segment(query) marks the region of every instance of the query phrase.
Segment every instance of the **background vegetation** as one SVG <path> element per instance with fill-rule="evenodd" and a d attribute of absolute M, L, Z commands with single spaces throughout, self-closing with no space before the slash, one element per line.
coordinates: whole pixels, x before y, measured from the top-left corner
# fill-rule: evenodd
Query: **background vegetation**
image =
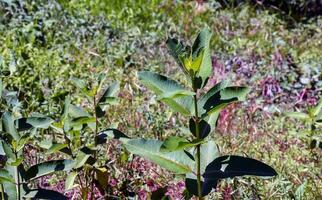
<path fill-rule="evenodd" d="M 221 154 L 233 154 L 246 155 L 260 160 L 274 167 L 279 174 L 276 178 L 268 180 L 242 178 L 226 180 L 220 183 L 210 199 L 322 199 L 321 149 L 309 149 L 306 138 L 300 133 L 310 128 L 310 124 L 285 116 L 286 112 L 299 110 L 304 111 L 317 103 L 321 96 L 322 80 L 322 18 L 316 14 L 308 14 L 312 9 L 300 15 L 297 9 L 310 5 L 302 4 L 309 1 L 282 1 L 294 12 L 288 12 L 269 2 L 260 5 L 250 1 L 237 1 L 231 4 L 212 0 L 207 1 L 139 0 L 119 0 L 25 1 L 0 0 L 0 60 L 3 94 L 1 100 L 1 112 L 7 110 L 9 104 L 15 116 L 29 116 L 35 113 L 42 113 L 58 121 L 66 98 L 70 96 L 73 103 L 88 109 L 88 103 L 77 91 L 71 80 L 72 76 L 96 84 L 98 75 L 104 73 L 108 78 L 108 82 L 120 81 L 119 103 L 110 107 L 107 114 L 99 124 L 100 128 L 117 127 L 132 137 L 151 137 L 162 139 L 167 136 L 184 134 L 187 120 L 171 112 L 166 106 L 155 103 L 157 98 L 138 82 L 136 73 L 141 70 L 148 70 L 172 76 L 184 83 L 184 79 L 173 58 L 169 55 L 165 42 L 168 36 L 175 36 L 189 41 L 201 28 L 208 26 L 213 33 L 211 45 L 214 74 L 207 86 L 209 88 L 219 81 L 227 79 L 236 85 L 247 85 L 252 88 L 246 102 L 231 105 L 221 113 L 218 126 L 212 137 L 216 140 Z M 105 146 L 109 153 L 99 156 L 109 162 L 107 181 L 110 187 L 110 196 L 127 197 L 136 193 L 143 199 L 154 191 L 165 186 L 170 182 L 166 194 L 174 199 L 180 199 L 183 192 L 182 179 L 174 176 L 140 158 L 130 158 L 117 142 L 110 142 Z M 24 162 L 29 165 L 57 157 L 65 157 L 61 154 L 47 155 L 41 143 L 44 137 L 59 141 L 50 130 L 34 136 L 25 147 Z M 64 191 L 64 173 L 45 177 L 33 184 L 41 187 L 54 189 L 75 198 L 80 198 L 77 189 Z M 90 138 L 89 132 L 83 132 L 84 140 Z M 133 179 L 127 180 L 126 173 L 131 173 Z M 314 8 L 318 9 L 321 4 L 316 4 Z"/>

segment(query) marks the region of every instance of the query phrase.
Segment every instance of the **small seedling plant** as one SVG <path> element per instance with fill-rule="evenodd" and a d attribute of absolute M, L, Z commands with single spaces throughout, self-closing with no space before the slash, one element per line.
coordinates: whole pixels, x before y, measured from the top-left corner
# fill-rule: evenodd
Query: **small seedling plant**
<path fill-rule="evenodd" d="M 307 141 L 308 145 L 311 149 L 313 149 L 317 147 L 321 149 L 322 149 L 322 136 L 319 127 L 321 127 L 322 125 L 322 100 L 320 100 L 317 104 L 316 106 L 313 106 L 309 108 L 306 112 L 290 112 L 286 113 L 286 116 L 296 119 L 300 120 L 305 123 L 308 127 L 308 129 L 306 130 L 300 131 L 297 135 Z"/>
<path fill-rule="evenodd" d="M 172 136 L 167 138 L 163 141 L 152 139 L 131 139 L 120 136 L 118 137 L 123 143 L 129 152 L 143 157 L 177 174 L 185 174 L 185 179 L 186 187 L 191 196 L 193 195 L 200 199 L 208 195 L 217 184 L 220 179 L 231 178 L 238 176 L 251 175 L 266 177 L 278 175 L 273 168 L 261 162 L 254 159 L 235 155 L 228 155 L 218 156 L 215 142 L 209 135 L 214 130 L 220 110 L 231 103 L 244 100 L 249 90 L 247 87 L 238 87 L 228 86 L 228 82 L 220 82 L 207 91 L 202 91 L 212 73 L 212 66 L 209 45 L 211 37 L 211 32 L 207 29 L 203 29 L 196 38 L 192 46 L 186 46 L 181 42 L 174 38 L 167 39 L 167 45 L 172 55 L 186 76 L 190 85 L 189 89 L 178 82 L 167 77 L 150 71 L 142 71 L 138 73 L 138 77 L 142 84 L 151 90 L 157 95 L 158 99 L 167 105 L 174 111 L 180 113 L 189 119 L 189 127 L 191 135 L 187 137 Z"/>

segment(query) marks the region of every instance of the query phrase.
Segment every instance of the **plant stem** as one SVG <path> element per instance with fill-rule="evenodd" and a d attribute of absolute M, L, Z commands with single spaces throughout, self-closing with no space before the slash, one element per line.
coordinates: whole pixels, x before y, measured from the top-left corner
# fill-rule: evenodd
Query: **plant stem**
<path fill-rule="evenodd" d="M 97 144 L 97 139 L 96 139 L 98 131 L 98 121 L 96 109 L 96 94 L 95 92 L 94 99 L 94 108 L 95 122 L 95 126 L 94 141 L 94 145 L 96 148 Z M 94 185 L 95 173 L 93 169 L 92 174 L 91 191 L 91 199 L 94 200 Z M 98 159 L 97 158 L 97 152 L 95 149 L 94 156 L 94 160 Z"/>
<path fill-rule="evenodd" d="M 196 148 L 197 148 L 196 161 L 197 159 L 197 176 L 198 194 L 198 199 L 200 200 L 204 199 L 202 197 L 202 190 L 201 173 L 201 168 L 200 149 L 201 144 L 198 144 Z M 197 89 L 194 90 L 195 93 L 194 98 L 195 116 L 196 132 L 196 136 L 197 140 L 201 139 L 200 132 L 199 117 L 198 110 L 198 106 L 197 101 L 198 103 L 197 94 Z"/>
<path fill-rule="evenodd" d="M 1 186 L 1 199 L 4 200 L 5 200 L 4 193 L 4 187 L 2 183 Z"/>
<path fill-rule="evenodd" d="M 17 199 L 19 200 L 21 199 L 20 195 L 21 197 L 20 192 L 20 178 L 18 166 L 16 166 L 15 169 L 15 179 L 16 185 L 17 195 Z M 15 152 L 16 159 L 18 156 L 18 155 L 16 151 Z"/>

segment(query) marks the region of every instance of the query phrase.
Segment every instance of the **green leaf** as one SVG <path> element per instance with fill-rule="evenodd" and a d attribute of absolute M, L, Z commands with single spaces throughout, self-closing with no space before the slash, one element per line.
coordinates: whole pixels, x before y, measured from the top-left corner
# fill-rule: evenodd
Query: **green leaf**
<path fill-rule="evenodd" d="M 84 83 L 86 82 L 82 80 L 74 77 L 72 77 L 71 80 L 74 85 L 86 96 L 87 96 L 90 101 L 94 96 L 94 93 L 90 91 L 89 90 L 87 87 L 86 83 Z"/>
<path fill-rule="evenodd" d="M 201 117 L 205 117 L 210 115 L 211 114 L 219 111 L 226 106 L 233 102 L 241 101 L 245 100 L 245 98 L 249 91 L 249 88 L 245 87 L 227 87 L 218 91 L 219 87 L 221 87 L 221 85 L 216 85 L 204 95 L 202 96 L 198 102 L 198 108 L 200 111 Z"/>
<path fill-rule="evenodd" d="M 67 177 L 65 183 L 65 190 L 69 190 L 73 188 L 75 179 L 77 175 L 77 172 L 73 172 L 75 171 L 71 172 L 70 172 Z"/>
<path fill-rule="evenodd" d="M 176 90 L 178 91 L 173 91 L 162 93 L 164 94 L 159 95 L 158 100 L 173 99 L 186 96 L 193 96 L 195 93 L 191 91 L 187 90 Z"/>
<path fill-rule="evenodd" d="M 187 148 L 196 146 L 197 145 L 203 143 L 203 141 L 201 140 L 195 140 L 191 142 L 183 138 L 175 136 L 171 136 L 173 137 L 169 137 L 165 140 L 160 148 L 160 152 L 170 152 L 182 150 Z"/>
<path fill-rule="evenodd" d="M 308 114 L 299 112 L 288 112 L 287 111 L 286 116 L 293 118 L 302 120 L 306 120 L 310 119 L 310 116 Z"/>
<path fill-rule="evenodd" d="M 33 126 L 31 124 L 27 123 L 27 118 L 18 118 L 20 119 L 16 119 L 15 122 L 15 127 L 16 127 L 18 131 L 25 131 L 31 129 Z"/>
<path fill-rule="evenodd" d="M 108 102 L 110 98 L 112 98 L 116 97 L 119 90 L 120 86 L 118 82 L 115 82 L 113 83 L 107 88 L 106 89 L 100 98 L 99 97 L 98 103 L 101 104 L 110 103 Z"/>
<path fill-rule="evenodd" d="M 202 61 L 199 70 L 196 77 L 200 77 L 202 81 L 201 85 L 198 86 L 198 88 L 201 88 L 205 86 L 209 78 L 209 77 L 212 73 L 212 63 L 211 59 L 209 46 L 210 40 L 212 35 L 209 29 L 205 28 L 204 28 L 198 35 L 193 44 L 192 49 L 192 58 L 193 60 L 197 59 L 201 54 L 202 56 Z"/>
<path fill-rule="evenodd" d="M 187 49 L 183 44 L 183 43 L 174 38 L 168 38 L 166 42 L 166 43 L 171 55 L 173 56 L 180 67 L 183 71 L 184 72 L 188 74 L 188 73 L 185 69 L 183 65 L 182 59 L 180 58 L 185 57 L 190 55 L 190 53 Z"/>
<path fill-rule="evenodd" d="M 34 189 L 27 191 L 24 196 L 24 198 L 31 199 L 39 199 L 56 200 L 67 200 L 68 198 L 64 195 L 56 191 L 44 189 Z"/>
<path fill-rule="evenodd" d="M 75 163 L 75 161 L 71 160 L 52 160 L 50 161 L 49 161 L 41 163 L 34 165 L 27 170 L 26 173 L 26 180 L 31 180 L 36 179 L 43 176 L 48 175 L 57 171 L 69 171 L 74 167 Z"/>
<path fill-rule="evenodd" d="M 11 149 L 10 145 L 5 142 L 6 141 L 1 140 L 1 144 L 4 152 L 8 159 L 14 161 L 12 160 L 16 160 L 16 157 L 14 153 L 12 147 Z"/>
<path fill-rule="evenodd" d="M 90 117 L 90 116 L 86 111 L 85 112 L 83 108 L 70 104 L 68 107 L 68 112 L 69 116 L 73 118 L 86 117 Z"/>
<path fill-rule="evenodd" d="M 201 149 L 200 147 L 201 154 L 200 152 L 201 158 L 201 165 L 200 170 L 201 168 L 201 174 L 203 174 L 204 173 L 207 166 L 214 160 L 219 156 L 218 149 L 216 143 L 212 140 L 209 141 L 203 144 L 201 144 Z"/>
<path fill-rule="evenodd" d="M 106 181 L 110 178 L 109 173 L 109 172 L 106 167 L 102 167 L 98 168 L 95 168 L 95 169 L 97 180 L 99 184 L 103 189 L 107 189 L 108 187 L 108 181 Z"/>
<path fill-rule="evenodd" d="M 177 92 L 182 93 L 182 91 L 189 91 L 175 81 L 168 78 L 164 76 L 151 72 L 146 71 L 142 71 L 138 73 L 138 77 L 142 84 L 154 92 L 159 96 L 166 95 L 168 93 L 176 94 Z M 173 98 L 175 99 L 169 98 L 162 99 L 165 104 L 166 104 L 175 111 L 181 113 L 185 115 L 190 115 L 193 103 L 193 98 L 190 96 L 182 96 L 184 97 Z"/>
<path fill-rule="evenodd" d="M 313 116 L 317 116 L 321 111 L 322 107 L 322 99 L 320 99 L 317 105 L 313 108 L 312 112 Z"/>
<path fill-rule="evenodd" d="M 96 138 L 97 145 L 98 144 L 102 144 L 106 143 L 108 139 L 115 139 L 126 138 L 130 138 L 122 132 L 116 129 L 110 128 L 99 132 Z"/>
<path fill-rule="evenodd" d="M 5 112 L 2 116 L 2 121 L 4 129 L 7 133 L 11 135 L 14 140 L 18 141 L 20 138 L 20 136 L 17 131 L 14 124 L 14 118 L 11 113 L 7 112 Z"/>
<path fill-rule="evenodd" d="M 162 167 L 163 167 L 175 173 L 182 174 L 188 173 L 192 171 L 192 166 L 194 162 L 189 156 L 182 151 L 177 151 L 168 153 L 164 153 L 160 152 L 160 148 L 164 142 L 156 140 L 136 139 L 123 139 L 123 143 L 127 150 L 133 154 L 138 155 L 155 163 Z"/>
<path fill-rule="evenodd" d="M 91 156 L 95 153 L 95 150 L 93 150 L 87 147 L 83 147 L 78 153 L 76 157 L 76 163 L 74 168 L 78 169 L 79 168 L 83 167 L 86 163 L 93 164 L 97 161 Z"/>
<path fill-rule="evenodd" d="M 28 117 L 26 122 L 36 128 L 41 128 L 46 129 L 55 121 L 49 117 Z"/>
<path fill-rule="evenodd" d="M 201 135 L 199 135 L 201 139 L 202 139 L 206 138 L 209 134 L 211 130 L 211 126 L 209 125 L 207 121 L 202 119 L 198 124 L 199 124 L 200 133 L 199 134 Z M 189 128 L 191 133 L 195 136 L 197 135 L 196 127 L 196 123 L 194 119 L 192 118 L 190 118 L 189 123 Z"/>
<path fill-rule="evenodd" d="M 48 150 L 46 153 L 46 154 L 50 154 L 55 153 L 63 149 L 68 147 L 68 144 L 54 143 L 56 144 L 52 144 L 52 145 Z"/>
<path fill-rule="evenodd" d="M 6 169 L 0 169 L 0 183 L 2 184 L 6 182 L 14 183 L 15 181 L 14 179 Z"/>
<path fill-rule="evenodd" d="M 207 166 L 203 175 L 204 178 L 210 180 L 217 180 L 225 178 L 230 178 L 238 176 L 250 175 L 266 177 L 271 177 L 277 175 L 276 171 L 271 167 L 266 164 L 254 159 L 239 156 L 231 155 L 222 156 L 217 158 L 213 161 Z"/>

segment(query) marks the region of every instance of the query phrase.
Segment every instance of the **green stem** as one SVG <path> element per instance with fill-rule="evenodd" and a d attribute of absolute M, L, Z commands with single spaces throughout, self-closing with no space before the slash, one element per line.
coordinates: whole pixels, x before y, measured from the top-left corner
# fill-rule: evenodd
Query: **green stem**
<path fill-rule="evenodd" d="M 197 162 L 197 176 L 198 194 L 198 199 L 200 200 L 204 199 L 202 197 L 202 190 L 201 173 L 201 164 L 200 153 L 200 149 L 201 145 L 199 143 L 196 148 L 197 148 L 196 160 Z M 197 101 L 198 103 L 197 95 L 197 89 L 194 90 L 195 93 L 194 98 L 195 115 L 196 133 L 196 137 L 199 141 L 201 139 L 200 132 L 199 117 L 198 110 L 198 106 Z"/>
<path fill-rule="evenodd" d="M 16 166 L 15 169 L 15 180 L 16 184 L 17 198 L 19 200 L 21 199 L 20 190 L 20 178 L 18 166 Z M 16 151 L 15 154 L 15 155 L 17 159 L 18 155 Z"/>
<path fill-rule="evenodd" d="M 97 145 L 97 139 L 96 139 L 98 131 L 98 121 L 96 109 L 96 93 L 94 96 L 94 107 L 95 123 L 95 129 L 94 140 L 95 148 Z M 91 190 L 91 199 L 94 200 L 94 185 L 95 173 L 93 169 L 92 173 L 92 177 Z M 97 152 L 95 149 L 94 156 L 94 160 L 98 159 L 97 158 Z"/>
<path fill-rule="evenodd" d="M 2 183 L 1 186 L 1 199 L 4 200 L 5 200 L 4 191 L 4 187 Z"/>

